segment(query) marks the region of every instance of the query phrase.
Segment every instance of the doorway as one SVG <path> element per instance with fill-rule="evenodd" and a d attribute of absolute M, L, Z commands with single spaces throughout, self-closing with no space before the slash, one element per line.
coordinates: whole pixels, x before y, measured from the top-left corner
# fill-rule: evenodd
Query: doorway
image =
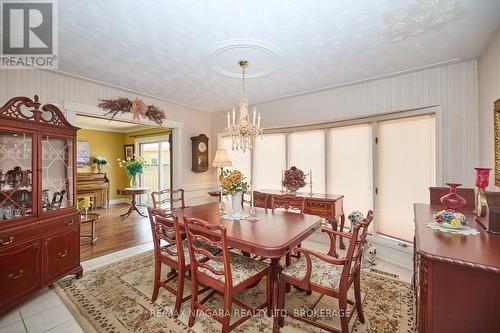
<path fill-rule="evenodd" d="M 139 154 L 146 159 L 146 165 L 143 173 L 140 177 L 140 186 L 149 188 L 150 192 L 171 188 L 173 171 L 172 168 L 172 136 L 171 133 L 166 136 L 136 139 L 136 145 L 138 148 Z M 152 206 L 151 196 L 149 195 L 141 195 L 139 199 L 139 204 L 143 206 Z"/>

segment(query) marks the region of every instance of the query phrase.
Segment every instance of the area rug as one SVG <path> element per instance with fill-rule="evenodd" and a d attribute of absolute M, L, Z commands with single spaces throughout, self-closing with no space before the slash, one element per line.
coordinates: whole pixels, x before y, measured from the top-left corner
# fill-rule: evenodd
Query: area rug
<path fill-rule="evenodd" d="M 179 317 L 175 319 L 170 316 L 176 298 L 165 290 L 160 289 L 160 294 L 156 302 L 151 302 L 150 297 L 152 292 L 154 264 L 151 251 L 87 272 L 82 279 L 67 278 L 57 283 L 54 288 L 63 301 L 73 313 L 76 319 L 85 332 L 108 333 L 135 332 L 153 333 L 160 332 L 220 332 L 221 328 L 220 324 L 208 316 L 197 317 L 194 327 L 188 328 L 187 323 L 189 311 L 189 301 L 184 303 Z M 409 284 L 371 272 L 363 272 L 361 279 L 365 324 L 360 323 L 355 316 L 351 321 L 351 332 L 413 332 L 412 323 L 412 292 Z M 308 313 L 313 319 L 339 327 L 338 304 L 336 300 L 324 296 L 317 306 L 315 312 Z M 254 333 L 272 331 L 272 319 L 260 313 L 237 328 L 234 332 Z M 317 300 L 318 294 L 307 295 L 303 292 L 292 288 L 286 299 L 286 309 L 294 310 L 306 309 Z M 254 288 L 245 290 L 236 297 L 247 304 L 253 306 L 262 303 L 265 298 L 265 281 Z M 300 333 L 323 332 L 319 329 L 287 317 L 282 332 Z M 206 305 L 216 311 L 222 308 L 222 297 L 215 295 Z M 234 306 L 232 322 L 244 313 Z M 187 281 L 185 295 L 190 295 L 190 285 Z M 168 266 L 163 270 L 168 273 Z"/>

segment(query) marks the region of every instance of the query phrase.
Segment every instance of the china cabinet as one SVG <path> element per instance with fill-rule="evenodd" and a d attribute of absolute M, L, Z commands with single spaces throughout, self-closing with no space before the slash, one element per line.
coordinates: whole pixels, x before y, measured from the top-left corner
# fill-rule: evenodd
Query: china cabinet
<path fill-rule="evenodd" d="M 36 95 L 33 100 L 27 97 L 15 97 L 8 101 L 0 110 L 0 310 L 0 314 L 31 295 L 36 291 L 53 283 L 64 276 L 74 274 L 80 278 L 83 273 L 80 261 L 80 224 L 79 213 L 75 206 L 75 166 L 76 162 L 75 145 L 77 128 L 68 123 L 63 114 L 56 106 L 49 104 L 41 105 Z"/>

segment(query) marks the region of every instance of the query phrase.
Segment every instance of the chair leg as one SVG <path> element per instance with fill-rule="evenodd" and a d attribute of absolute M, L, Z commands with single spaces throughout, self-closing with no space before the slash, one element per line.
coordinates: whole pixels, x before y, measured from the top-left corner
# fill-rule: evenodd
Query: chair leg
<path fill-rule="evenodd" d="M 224 296 L 224 305 L 222 323 L 222 333 L 228 333 L 229 331 L 231 314 L 232 302 L 232 293 L 226 291 L 225 295 Z"/>
<path fill-rule="evenodd" d="M 267 316 L 270 317 L 271 317 L 272 311 L 272 286 L 271 275 L 270 272 L 266 278 L 266 285 L 267 303 L 268 303 L 267 308 Z"/>
<path fill-rule="evenodd" d="M 191 327 L 194 325 L 196 314 L 196 304 L 198 300 L 198 283 L 197 279 L 196 274 L 192 274 L 191 285 L 192 285 L 191 296 L 191 302 L 188 326 Z"/>
<path fill-rule="evenodd" d="M 341 324 L 341 332 L 344 333 L 349 333 L 349 317 L 347 311 L 348 311 L 347 304 L 347 292 L 344 293 L 339 296 L 339 308 L 341 316 L 340 318 Z"/>
<path fill-rule="evenodd" d="M 277 308 L 279 312 L 278 314 L 279 318 L 279 325 L 282 329 L 284 326 L 284 322 L 285 318 L 284 314 L 285 304 L 286 291 L 285 278 L 283 275 L 281 275 L 279 284 L 280 288 L 278 296 L 278 304 Z M 289 283 L 288 286 L 290 286 Z"/>
<path fill-rule="evenodd" d="M 285 259 L 285 263 L 286 267 L 290 266 L 291 264 L 291 254 L 290 252 L 286 254 Z M 291 290 L 291 288 L 290 284 L 287 284 L 286 287 L 286 291 L 288 294 Z"/>
<path fill-rule="evenodd" d="M 356 310 L 357 310 L 359 319 L 361 323 L 365 323 L 364 313 L 363 313 L 361 296 L 360 283 L 360 272 L 359 270 L 355 277 L 354 282 L 354 290 L 355 294 Z"/>
<path fill-rule="evenodd" d="M 152 297 L 152 301 L 155 302 L 157 299 L 159 291 L 160 286 L 159 283 L 161 276 L 161 264 L 160 260 L 156 260 L 155 258 L 155 264 L 154 281 L 154 285 Z"/>
<path fill-rule="evenodd" d="M 185 273 L 182 269 L 181 271 L 180 269 L 178 277 L 177 290 L 175 307 L 174 312 L 174 318 L 177 318 L 180 312 L 180 310 L 182 303 L 184 291 Z"/>

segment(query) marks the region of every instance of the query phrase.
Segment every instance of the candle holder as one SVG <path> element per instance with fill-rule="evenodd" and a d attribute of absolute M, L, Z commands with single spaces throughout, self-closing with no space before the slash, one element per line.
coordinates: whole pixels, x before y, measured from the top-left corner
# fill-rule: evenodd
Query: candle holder
<path fill-rule="evenodd" d="M 309 194 L 311 196 L 313 196 L 313 187 L 312 174 L 312 170 L 310 170 L 309 177 L 309 183 L 310 187 L 309 185 L 310 189 Z"/>

